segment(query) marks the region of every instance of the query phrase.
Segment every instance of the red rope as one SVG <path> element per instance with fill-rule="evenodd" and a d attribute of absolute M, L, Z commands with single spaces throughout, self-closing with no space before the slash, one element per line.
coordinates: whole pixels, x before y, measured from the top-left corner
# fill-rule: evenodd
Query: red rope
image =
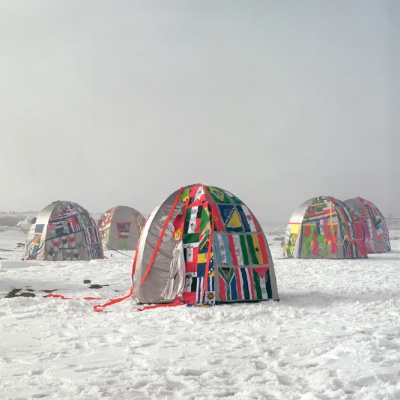
<path fill-rule="evenodd" d="M 141 311 L 163 307 L 173 307 L 177 306 L 186 305 L 180 298 L 176 298 L 176 299 L 174 302 L 170 303 L 154 304 L 156 305 L 145 306 L 137 309 L 136 311 Z"/>
<path fill-rule="evenodd" d="M 47 295 L 44 297 L 49 298 L 58 298 L 64 300 L 71 300 L 73 299 L 78 300 L 82 300 L 79 298 L 74 298 L 66 297 L 62 295 L 58 294 L 53 294 L 51 293 Z M 92 297 L 88 296 L 90 297 L 84 297 L 81 299 L 88 300 L 101 300 L 101 298 L 97 297 Z"/>
<path fill-rule="evenodd" d="M 180 199 L 183 188 L 181 187 L 176 197 L 169 213 L 167 217 L 153 253 L 144 275 L 143 276 L 139 284 L 139 288 L 143 284 L 149 273 L 157 255 L 160 246 L 165 232 L 169 223 L 173 213 Z M 138 250 L 140 243 L 141 236 L 136 249 L 134 260 L 132 265 L 132 269 L 131 276 L 132 282 L 130 290 L 128 294 L 122 297 L 111 299 L 107 303 L 95 305 L 93 308 L 94 312 L 104 312 L 104 308 L 123 301 L 133 296 L 134 291 L 133 286 L 133 279 L 136 268 L 137 259 L 138 255 Z M 138 311 L 155 308 L 162 307 L 169 307 L 181 305 L 186 304 L 178 298 L 174 302 L 170 303 L 161 304 L 150 306 L 145 306 L 137 310 Z M 58 298 L 64 300 L 69 300 L 73 298 L 68 298 L 62 295 L 54 294 L 50 294 L 45 297 L 51 298 L 49 297 Z M 85 297 L 82 299 L 89 300 L 101 300 L 100 298 L 92 297 Z M 183 220 L 184 223 L 184 217 Z"/>
<path fill-rule="evenodd" d="M 129 298 L 133 295 L 133 285 L 132 285 L 129 293 L 123 297 L 111 299 L 111 300 L 104 304 L 99 304 L 94 306 L 93 309 L 94 312 L 104 312 L 103 308 L 105 308 L 109 306 L 120 302 Z"/>

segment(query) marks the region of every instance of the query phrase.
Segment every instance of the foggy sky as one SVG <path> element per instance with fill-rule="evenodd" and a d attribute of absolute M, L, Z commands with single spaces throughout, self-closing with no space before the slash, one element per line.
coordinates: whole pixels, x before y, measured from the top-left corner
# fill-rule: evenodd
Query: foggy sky
<path fill-rule="evenodd" d="M 1 182 L 0 211 L 38 211 L 54 200 L 75 201 L 92 212 L 103 212 L 118 204 L 134 207 L 146 215 L 178 187 L 198 182 L 227 189 L 243 200 L 261 221 L 287 221 L 297 206 L 313 196 L 330 195 L 343 200 L 359 195 L 375 203 L 386 216 L 390 213 L 398 217 L 400 165 L 399 159 L 400 61 L 400 3 L 396 1 L 318 1 L 270 1 L 84 0 L 0 0 L 0 88 Z"/>

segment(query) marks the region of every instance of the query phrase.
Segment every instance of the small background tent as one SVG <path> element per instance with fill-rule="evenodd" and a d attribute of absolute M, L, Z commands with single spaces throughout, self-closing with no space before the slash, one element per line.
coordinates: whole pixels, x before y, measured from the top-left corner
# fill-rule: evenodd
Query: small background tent
<path fill-rule="evenodd" d="M 391 251 L 391 248 L 389 236 L 389 231 L 384 217 L 380 211 L 373 203 L 358 196 L 358 197 L 346 200 L 345 204 L 352 209 L 355 215 L 358 219 L 361 222 L 365 238 L 365 243 L 368 253 L 382 253 Z"/>
<path fill-rule="evenodd" d="M 133 268 L 133 296 L 139 303 L 167 303 L 179 299 L 188 304 L 212 304 L 220 302 L 278 299 L 278 294 L 273 263 L 266 238 L 256 218 L 242 201 L 227 191 L 214 187 L 195 184 L 180 189 L 172 194 L 158 207 L 151 214 L 144 227 L 136 253 Z"/>
<path fill-rule="evenodd" d="M 25 259 L 54 260 L 87 260 L 103 258 L 103 251 L 99 233 L 96 223 L 87 211 L 82 207 L 75 203 L 67 201 L 57 201 L 52 203 L 39 212 L 33 223 L 29 232 L 25 248 Z"/>
<path fill-rule="evenodd" d="M 126 206 L 117 206 L 103 213 L 100 219 L 98 225 L 103 244 L 104 249 L 117 250 L 135 250 L 143 227 L 145 222 L 145 219 L 142 214 L 133 208 Z"/>
<path fill-rule="evenodd" d="M 283 252 L 285 257 L 304 258 L 356 258 L 366 256 L 366 250 L 364 245 L 361 226 L 355 220 L 352 211 L 341 201 L 329 196 L 320 196 L 308 200 L 298 207 L 289 220 L 283 245 Z"/>

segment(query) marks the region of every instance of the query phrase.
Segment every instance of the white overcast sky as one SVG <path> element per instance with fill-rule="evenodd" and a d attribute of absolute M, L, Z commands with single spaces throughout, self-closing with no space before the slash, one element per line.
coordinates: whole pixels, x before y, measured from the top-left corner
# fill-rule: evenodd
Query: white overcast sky
<path fill-rule="evenodd" d="M 400 2 L 359 0 L 306 1 L 198 0 L 108 0 L 0 0 L 0 96 L 1 174 L 0 211 L 40 210 L 54 200 L 71 200 L 94 212 L 102 212 L 118 204 L 132 206 L 146 215 L 173 191 L 184 185 L 199 182 L 224 188 L 241 198 L 261 221 L 287 221 L 296 207 L 309 198 L 320 195 L 330 195 L 343 200 L 359 195 L 373 201 L 386 216 L 390 213 L 399 217 L 400 147 Z"/>

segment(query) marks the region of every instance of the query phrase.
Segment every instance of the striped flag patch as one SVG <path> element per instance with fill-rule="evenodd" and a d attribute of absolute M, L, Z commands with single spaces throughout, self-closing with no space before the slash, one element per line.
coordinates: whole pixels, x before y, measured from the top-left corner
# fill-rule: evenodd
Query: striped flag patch
<path fill-rule="evenodd" d="M 230 268 L 218 267 L 218 277 L 219 289 L 221 301 L 255 300 L 269 299 L 267 287 L 268 277 L 268 267 L 258 268 L 253 269 L 244 267 L 240 268 Z"/>

